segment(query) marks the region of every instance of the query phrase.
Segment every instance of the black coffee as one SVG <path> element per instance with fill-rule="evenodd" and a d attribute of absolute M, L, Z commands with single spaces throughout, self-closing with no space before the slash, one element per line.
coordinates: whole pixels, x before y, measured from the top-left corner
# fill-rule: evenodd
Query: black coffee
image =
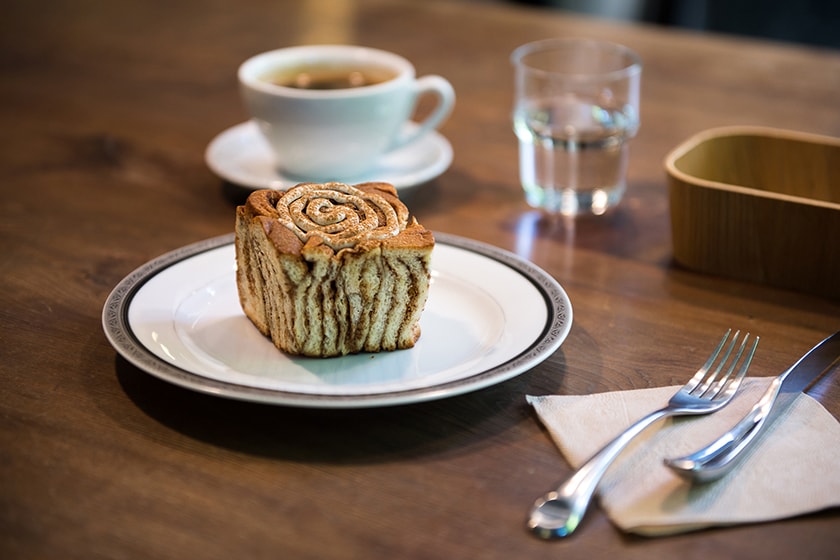
<path fill-rule="evenodd" d="M 397 74 L 392 70 L 387 68 L 373 67 L 356 67 L 328 66 L 321 67 L 313 66 L 282 70 L 266 77 L 266 81 L 281 86 L 300 89 L 321 90 L 344 89 L 369 86 L 381 83 L 394 78 Z"/>

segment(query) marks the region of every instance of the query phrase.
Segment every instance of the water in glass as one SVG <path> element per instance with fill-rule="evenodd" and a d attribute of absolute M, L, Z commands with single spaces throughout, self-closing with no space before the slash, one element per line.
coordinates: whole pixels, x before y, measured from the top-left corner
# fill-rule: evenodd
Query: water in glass
<path fill-rule="evenodd" d="M 585 213 L 602 214 L 620 201 L 625 187 L 625 173 L 628 160 L 628 142 L 638 128 L 638 120 L 632 107 L 612 108 L 607 104 L 570 95 L 546 99 L 522 101 L 514 112 L 514 129 L 519 140 L 520 178 L 529 204 L 549 212 L 572 216 Z"/>

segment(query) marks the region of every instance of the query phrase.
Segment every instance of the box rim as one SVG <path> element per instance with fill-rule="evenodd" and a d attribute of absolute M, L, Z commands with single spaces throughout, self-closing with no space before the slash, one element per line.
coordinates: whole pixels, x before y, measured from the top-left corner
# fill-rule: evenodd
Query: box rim
<path fill-rule="evenodd" d="M 693 135 L 670 151 L 665 158 L 664 165 L 669 175 L 675 179 L 694 186 L 768 198 L 811 206 L 815 206 L 840 211 L 840 204 L 804 197 L 772 192 L 750 187 L 704 179 L 685 173 L 676 167 L 676 162 L 683 156 L 702 143 L 713 139 L 733 136 L 754 135 L 794 140 L 840 147 L 840 139 L 829 136 L 763 126 L 741 125 L 733 125 L 707 129 Z"/>

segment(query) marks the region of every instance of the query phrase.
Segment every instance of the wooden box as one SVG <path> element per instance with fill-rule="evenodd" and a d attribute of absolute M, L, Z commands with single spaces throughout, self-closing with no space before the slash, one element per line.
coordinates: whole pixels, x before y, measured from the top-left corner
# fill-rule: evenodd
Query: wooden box
<path fill-rule="evenodd" d="M 706 131 L 691 138 L 667 155 L 665 164 L 668 175 L 674 259 L 680 264 L 690 269 L 817 295 L 840 300 L 840 139 L 761 127 L 725 127 Z"/>

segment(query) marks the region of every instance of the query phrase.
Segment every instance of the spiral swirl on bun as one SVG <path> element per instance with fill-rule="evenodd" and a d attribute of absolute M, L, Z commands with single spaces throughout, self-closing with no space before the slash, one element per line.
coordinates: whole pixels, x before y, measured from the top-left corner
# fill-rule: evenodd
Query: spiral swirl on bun
<path fill-rule="evenodd" d="M 382 240 L 396 236 L 405 229 L 409 218 L 409 212 L 403 203 L 392 193 L 385 189 L 362 189 L 341 183 L 334 182 L 325 184 L 303 183 L 288 190 L 280 197 L 275 206 L 279 222 L 294 233 L 303 244 L 315 236 L 335 251 L 352 247 L 369 240 Z"/>

